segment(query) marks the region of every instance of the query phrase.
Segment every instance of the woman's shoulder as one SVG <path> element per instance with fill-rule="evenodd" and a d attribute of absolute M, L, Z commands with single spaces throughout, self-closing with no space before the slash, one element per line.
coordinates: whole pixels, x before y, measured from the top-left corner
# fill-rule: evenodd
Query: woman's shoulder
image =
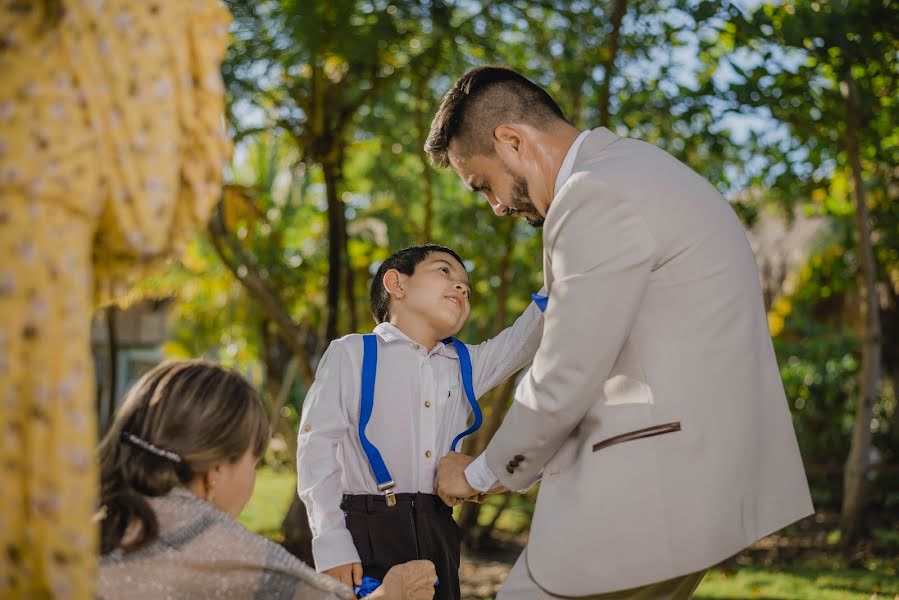
<path fill-rule="evenodd" d="M 165 572 L 171 576 L 173 565 L 177 563 L 179 570 L 191 570 L 190 583 L 191 588 L 204 585 L 203 581 L 211 572 L 222 586 L 226 583 L 236 589 L 251 585 L 257 592 L 256 597 L 277 598 L 323 598 L 352 597 L 352 592 L 330 577 L 317 573 L 281 546 L 248 530 L 232 517 L 184 488 L 177 488 L 166 495 L 149 499 L 160 525 L 159 538 L 149 546 L 133 552 L 125 553 L 118 549 L 101 557 L 101 583 L 106 581 L 105 589 L 112 588 L 124 572 L 133 578 L 137 572 L 150 579 Z M 243 567 L 230 573 L 215 573 L 215 566 L 223 561 Z M 189 565 L 183 560 L 190 556 Z"/>

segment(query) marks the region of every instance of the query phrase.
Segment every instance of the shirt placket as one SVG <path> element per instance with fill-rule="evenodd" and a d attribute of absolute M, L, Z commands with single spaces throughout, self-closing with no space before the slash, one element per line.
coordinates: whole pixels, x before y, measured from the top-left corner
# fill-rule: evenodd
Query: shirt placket
<path fill-rule="evenodd" d="M 419 447 L 421 454 L 418 458 L 418 490 L 431 490 L 433 486 L 433 480 L 437 455 L 437 439 L 438 407 L 435 394 L 437 390 L 436 373 L 430 356 L 424 354 L 421 358 L 421 387 L 420 410 L 421 418 L 420 422 Z"/>

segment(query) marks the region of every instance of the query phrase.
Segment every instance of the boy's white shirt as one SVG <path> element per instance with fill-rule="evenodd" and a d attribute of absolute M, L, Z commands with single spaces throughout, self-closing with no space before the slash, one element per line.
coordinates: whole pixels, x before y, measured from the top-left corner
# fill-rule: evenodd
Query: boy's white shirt
<path fill-rule="evenodd" d="M 458 357 L 452 344 L 439 343 L 429 352 L 392 324 L 382 323 L 373 330 L 379 337 L 374 409 L 365 436 L 378 448 L 397 486 L 396 493 L 432 493 L 438 460 L 449 451 L 452 439 L 467 428 L 471 410 L 463 389 Z M 362 334 L 352 334 L 332 342 L 318 365 L 315 380 L 304 401 L 298 444 L 298 493 L 305 505 L 313 535 L 312 548 L 317 571 L 360 561 L 340 507 L 343 494 L 380 494 L 358 436 L 361 370 L 363 353 Z M 515 323 L 492 339 L 470 346 L 475 394 L 478 398 L 531 361 L 542 336 L 542 314 L 533 301 Z"/>

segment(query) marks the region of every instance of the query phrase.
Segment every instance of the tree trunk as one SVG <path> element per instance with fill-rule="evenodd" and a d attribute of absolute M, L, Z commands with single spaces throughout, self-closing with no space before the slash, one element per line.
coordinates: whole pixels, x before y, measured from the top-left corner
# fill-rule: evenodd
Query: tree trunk
<path fill-rule="evenodd" d="M 610 21 L 612 25 L 612 29 L 609 40 L 607 58 L 604 62 L 604 78 L 600 89 L 599 108 L 599 126 L 608 127 L 610 123 L 610 110 L 611 80 L 615 73 L 615 63 L 620 45 L 620 36 L 621 26 L 627 7 L 627 0 L 615 0 Z"/>
<path fill-rule="evenodd" d="M 846 148 L 852 175 L 855 206 L 856 250 L 860 264 L 860 280 L 862 327 L 862 366 L 852 439 L 844 477 L 843 494 L 840 523 L 842 533 L 841 542 L 846 548 L 858 539 L 861 529 L 861 520 L 864 507 L 866 476 L 869 468 L 871 445 L 871 424 L 875 400 L 880 380 L 881 358 L 881 331 L 876 283 L 876 266 L 871 238 L 871 230 L 859 150 L 860 120 L 856 85 L 851 73 L 847 67 L 846 80 L 841 84 L 847 115 Z"/>
<path fill-rule="evenodd" d="M 321 164 L 325 181 L 328 211 L 329 257 L 326 322 L 326 342 L 338 338 L 338 316 L 340 308 L 339 303 L 342 283 L 344 288 L 348 317 L 347 325 L 352 332 L 357 328 L 354 292 L 354 275 L 349 260 L 345 206 L 339 195 L 340 169 L 340 157 L 334 161 L 324 160 Z M 295 493 L 281 528 L 284 538 L 282 545 L 290 552 L 308 564 L 313 565 L 311 546 L 312 535 L 305 506 Z"/>
<path fill-rule="evenodd" d="M 509 398 L 514 388 L 515 375 L 502 382 L 501 384 L 485 397 L 484 421 L 479 431 L 467 441 L 465 451 L 473 456 L 482 453 L 502 421 Z M 504 237 L 504 251 L 500 261 L 499 272 L 501 283 L 496 295 L 497 309 L 493 328 L 489 335 L 497 335 L 507 323 L 507 307 L 513 273 L 511 266 L 511 256 L 514 249 L 514 221 L 508 218 L 499 225 Z M 481 505 L 476 503 L 464 503 L 459 513 L 458 522 L 468 543 L 477 543 L 478 536 L 475 532 Z"/>
<path fill-rule="evenodd" d="M 270 431 L 273 436 L 280 436 L 286 445 L 286 455 L 290 464 L 294 464 L 297 449 L 296 432 L 288 420 L 281 418 L 280 412 L 286 401 L 297 374 L 299 361 L 296 355 L 292 355 L 280 336 L 275 332 L 270 331 L 270 323 L 266 320 L 262 325 L 262 341 L 261 356 L 265 368 L 264 385 L 265 399 L 269 406 L 270 420 Z"/>
<path fill-rule="evenodd" d="M 892 383 L 894 401 L 893 406 L 892 424 L 891 427 L 893 431 L 899 431 L 899 362 L 892 365 L 891 379 Z"/>
<path fill-rule="evenodd" d="M 355 333 L 358 327 L 355 291 L 355 275 L 349 252 L 349 238 L 345 204 L 340 196 L 340 185 L 342 177 L 342 168 L 344 152 L 341 145 L 335 152 L 335 166 L 333 170 L 335 176 L 331 184 L 334 188 L 333 192 L 329 194 L 329 198 L 333 195 L 339 199 L 338 203 L 339 209 L 336 215 L 339 219 L 337 224 L 343 261 L 343 273 L 344 279 L 343 288 L 346 307 L 345 312 L 347 316 L 346 331 Z"/>
<path fill-rule="evenodd" d="M 312 537 L 305 506 L 295 493 L 287 514 L 282 524 L 281 529 L 285 536 L 282 545 L 292 554 L 310 566 L 314 566 L 311 543 Z"/>
<path fill-rule="evenodd" d="M 225 225 L 223 203 L 219 202 L 214 210 L 207 227 L 213 247 L 222 262 L 272 321 L 276 323 L 278 332 L 284 342 L 304 365 L 309 365 L 309 354 L 302 342 L 304 331 L 292 318 L 281 300 L 270 288 L 256 266 L 249 261 L 242 249 Z M 305 376 L 308 371 L 301 365 L 301 370 Z"/>
<path fill-rule="evenodd" d="M 330 341 L 338 337 L 338 329 L 337 318 L 338 316 L 342 270 L 343 238 L 341 230 L 345 220 L 343 203 L 339 196 L 337 187 L 339 178 L 336 165 L 326 162 L 322 162 L 322 166 L 326 188 L 328 220 L 328 247 L 329 265 L 327 287 L 326 339 Z"/>
<path fill-rule="evenodd" d="M 356 306 L 355 287 L 355 272 L 350 258 L 347 221 L 345 211 L 345 207 L 341 201 L 342 206 L 340 227 L 342 236 L 342 247 L 344 262 L 344 288 L 346 307 L 346 312 L 348 319 L 347 325 L 347 332 L 356 332 L 358 327 L 358 318 Z"/>
<path fill-rule="evenodd" d="M 426 74 L 420 74 L 417 81 L 416 92 L 416 100 L 414 101 L 417 145 L 416 153 L 422 164 L 420 179 L 424 201 L 425 201 L 423 222 L 418 241 L 423 244 L 430 242 L 433 223 L 434 207 L 434 194 L 432 178 L 432 171 L 424 147 L 429 131 L 429 125 L 425 122 L 424 106 L 427 95 L 426 85 L 427 83 Z"/>

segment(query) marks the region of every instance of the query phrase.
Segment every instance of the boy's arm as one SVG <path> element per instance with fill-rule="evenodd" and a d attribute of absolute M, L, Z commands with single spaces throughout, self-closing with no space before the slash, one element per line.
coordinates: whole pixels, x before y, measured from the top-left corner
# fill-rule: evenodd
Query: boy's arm
<path fill-rule="evenodd" d="M 522 368 L 532 360 L 540 343 L 543 327 L 543 313 L 533 300 L 511 326 L 505 329 L 493 338 L 479 344 L 470 346 L 473 370 L 473 384 L 476 396 L 479 397 Z M 545 294 L 541 289 L 540 294 Z"/>
<path fill-rule="evenodd" d="M 361 562 L 346 523 L 340 506 L 344 492 L 341 480 L 342 467 L 336 455 L 350 428 L 343 397 L 353 391 L 351 363 L 339 341 L 332 342 L 317 367 L 315 380 L 304 401 L 297 450 L 298 493 L 305 505 L 313 537 L 312 548 L 316 568 L 320 573 L 338 566 Z"/>

